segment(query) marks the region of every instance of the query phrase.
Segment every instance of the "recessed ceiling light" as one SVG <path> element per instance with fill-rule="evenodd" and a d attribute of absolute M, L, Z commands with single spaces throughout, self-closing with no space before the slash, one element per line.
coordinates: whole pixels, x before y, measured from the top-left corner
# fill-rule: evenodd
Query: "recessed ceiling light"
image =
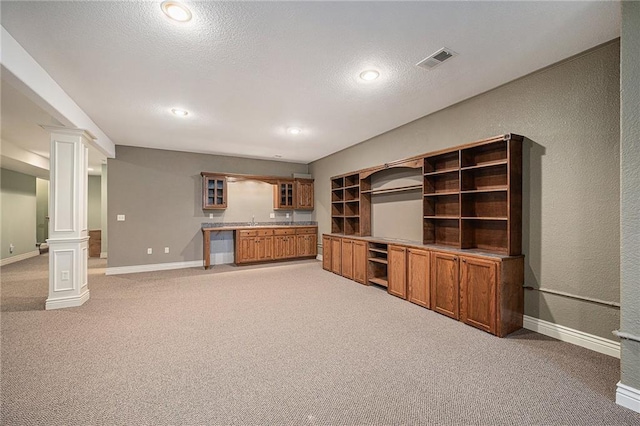
<path fill-rule="evenodd" d="M 183 117 L 188 115 L 189 114 L 188 111 L 174 108 L 175 109 L 171 109 L 171 111 L 174 115 Z"/>
<path fill-rule="evenodd" d="M 367 70 L 360 73 L 360 78 L 363 80 L 368 81 L 372 81 L 378 78 L 380 74 L 378 71 L 374 70 Z"/>
<path fill-rule="evenodd" d="M 301 133 L 302 131 L 302 129 L 295 127 L 291 127 L 287 128 L 287 133 L 291 134 L 292 135 L 297 135 Z"/>
<path fill-rule="evenodd" d="M 94 169 L 90 167 L 89 166 L 88 171 L 94 171 Z"/>
<path fill-rule="evenodd" d="M 161 4 L 162 11 L 171 19 L 180 22 L 186 22 L 192 19 L 192 15 L 189 9 L 184 5 L 178 2 L 174 1 L 166 1 Z"/>

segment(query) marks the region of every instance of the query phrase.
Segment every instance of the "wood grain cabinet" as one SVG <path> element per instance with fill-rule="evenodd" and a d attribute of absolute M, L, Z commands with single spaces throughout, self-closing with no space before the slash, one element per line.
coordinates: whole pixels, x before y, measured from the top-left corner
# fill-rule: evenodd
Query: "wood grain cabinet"
<path fill-rule="evenodd" d="M 341 273 L 344 278 L 353 279 L 353 240 L 349 239 L 342 239 L 341 246 L 342 257 L 341 259 L 342 269 Z"/>
<path fill-rule="evenodd" d="M 331 238 L 331 268 L 332 272 L 340 275 L 342 272 L 342 255 L 341 246 L 342 238 Z"/>
<path fill-rule="evenodd" d="M 274 259 L 282 259 L 297 257 L 296 242 L 295 229 L 274 229 Z"/>
<path fill-rule="evenodd" d="M 357 282 L 363 284 L 367 284 L 367 243 L 363 241 L 357 240 L 353 240 L 353 279 Z"/>
<path fill-rule="evenodd" d="M 310 179 L 296 179 L 294 187 L 295 200 L 295 204 L 294 208 L 300 210 L 314 210 L 314 181 Z"/>
<path fill-rule="evenodd" d="M 317 254 L 317 230 L 314 228 L 300 228 L 296 230 L 297 256 L 300 257 L 315 257 Z"/>
<path fill-rule="evenodd" d="M 328 271 L 332 271 L 332 241 L 331 237 L 323 235 L 322 242 L 322 247 L 323 269 Z"/>
<path fill-rule="evenodd" d="M 203 178 L 203 210 L 218 209 L 225 209 L 227 206 L 227 183 L 226 176 L 202 172 L 201 174 Z"/>
<path fill-rule="evenodd" d="M 294 206 L 294 182 L 291 180 L 280 180 L 274 187 L 274 209 L 279 209 L 292 210 Z"/>
<path fill-rule="evenodd" d="M 429 251 L 425 250 L 409 248 L 407 251 L 407 262 L 408 300 L 411 302 L 430 309 L 430 255 Z"/>
<path fill-rule="evenodd" d="M 264 261 L 273 259 L 273 229 L 261 229 L 259 230 L 239 230 L 236 239 L 236 263 L 247 263 Z"/>
<path fill-rule="evenodd" d="M 460 303 L 460 318 L 463 322 L 491 333 L 495 333 L 496 309 L 496 282 L 497 262 L 469 257 L 461 257 Z"/>
<path fill-rule="evenodd" d="M 389 245 L 388 248 L 388 293 L 404 299 L 407 299 L 406 258 L 406 253 L 407 249 L 399 246 Z"/>
<path fill-rule="evenodd" d="M 459 257 L 453 254 L 435 251 L 431 253 L 431 306 L 433 310 L 437 312 L 455 319 L 459 319 Z"/>

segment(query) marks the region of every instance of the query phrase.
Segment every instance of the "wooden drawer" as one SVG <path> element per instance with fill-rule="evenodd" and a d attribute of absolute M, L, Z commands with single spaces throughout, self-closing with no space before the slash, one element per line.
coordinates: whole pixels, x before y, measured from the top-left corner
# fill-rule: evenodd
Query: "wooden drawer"
<path fill-rule="evenodd" d="M 293 228 L 287 228 L 283 229 L 274 229 L 274 235 L 295 235 L 295 229 Z"/>
<path fill-rule="evenodd" d="M 274 235 L 274 230 L 272 229 L 259 229 L 258 231 L 257 229 L 258 235 L 259 236 L 270 236 Z"/>
<path fill-rule="evenodd" d="M 296 234 L 316 234 L 317 232 L 317 228 L 297 228 L 296 230 Z"/>
<path fill-rule="evenodd" d="M 240 231 L 239 232 L 239 236 L 242 237 L 253 237 L 258 236 L 258 230 L 242 230 Z"/>

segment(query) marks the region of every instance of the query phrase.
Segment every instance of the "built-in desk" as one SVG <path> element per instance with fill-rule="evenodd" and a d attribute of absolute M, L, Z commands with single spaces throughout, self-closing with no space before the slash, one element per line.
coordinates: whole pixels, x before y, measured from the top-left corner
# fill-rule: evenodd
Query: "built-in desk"
<path fill-rule="evenodd" d="M 224 231 L 233 231 L 235 259 L 235 264 L 244 264 L 292 259 L 297 258 L 315 258 L 317 254 L 317 222 L 288 222 L 286 223 L 259 223 L 253 226 L 245 223 L 206 223 L 202 224 L 203 240 L 203 258 L 204 268 L 208 269 L 211 265 L 211 232 Z"/>

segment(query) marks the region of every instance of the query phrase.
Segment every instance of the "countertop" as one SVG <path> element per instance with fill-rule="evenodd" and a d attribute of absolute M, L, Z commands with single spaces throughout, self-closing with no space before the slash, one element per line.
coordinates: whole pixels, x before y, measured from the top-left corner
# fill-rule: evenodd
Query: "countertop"
<path fill-rule="evenodd" d="M 216 223 L 202 223 L 201 230 L 216 231 L 234 230 L 247 229 L 272 228 L 285 227 L 295 228 L 304 227 L 317 227 L 317 222 L 313 221 L 302 221 L 294 222 L 288 221 L 290 222 L 257 222 L 253 225 L 247 222 L 238 222 Z"/>

